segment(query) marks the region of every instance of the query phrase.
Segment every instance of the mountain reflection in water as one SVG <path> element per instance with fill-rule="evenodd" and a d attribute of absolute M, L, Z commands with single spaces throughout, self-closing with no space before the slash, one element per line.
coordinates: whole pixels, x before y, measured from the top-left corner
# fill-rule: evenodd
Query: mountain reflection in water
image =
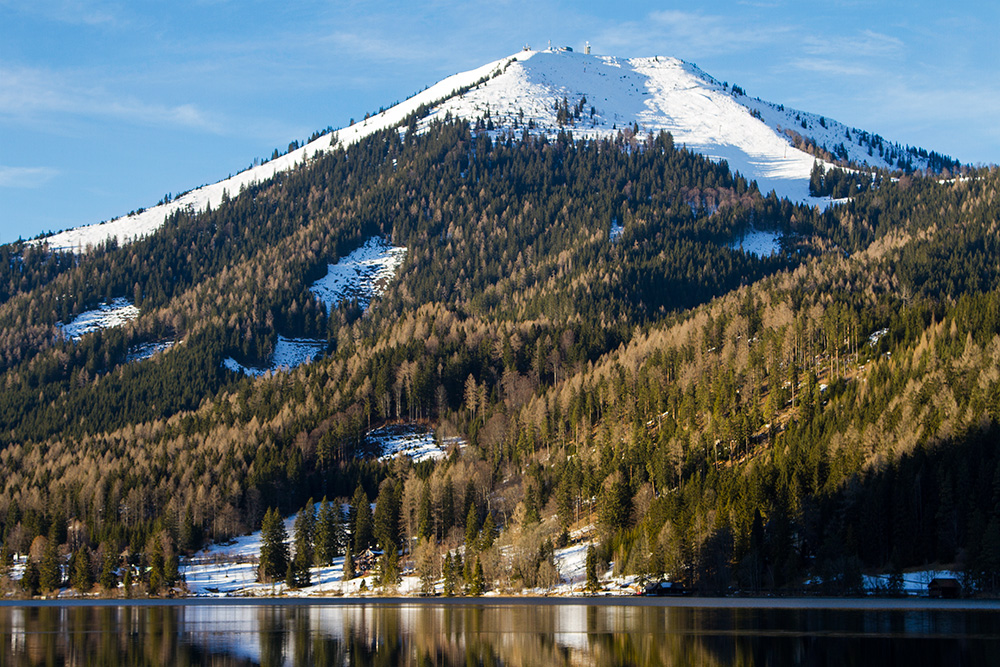
<path fill-rule="evenodd" d="M 755 609 L 594 606 L 579 604 L 454 605 L 404 604 L 363 605 L 221 605 L 0 607 L 0 664 L 25 665 L 92 664 L 169 665 L 557 665 L 840 665 L 1000 664 L 1000 619 L 995 611 L 895 611 Z"/>

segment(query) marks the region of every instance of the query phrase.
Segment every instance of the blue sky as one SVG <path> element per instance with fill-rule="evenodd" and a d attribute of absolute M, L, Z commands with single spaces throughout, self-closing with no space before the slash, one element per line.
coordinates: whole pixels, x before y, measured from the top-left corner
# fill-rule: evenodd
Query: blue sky
<path fill-rule="evenodd" d="M 714 77 L 741 85 L 751 95 L 821 114 L 901 142 L 943 152 L 968 163 L 1000 163 L 1000 39 L 998 2 L 957 3 L 884 1 L 604 2 L 427 0 L 423 3 L 297 0 L 281 3 L 252 0 L 0 0 L 0 242 L 108 219 L 157 202 L 167 192 L 176 193 L 221 179 L 325 126 L 337 127 L 403 99 L 446 76 L 511 54 L 527 43 L 538 49 L 549 43 L 579 47 L 589 40 L 595 52 L 622 56 L 667 55 L 694 62 Z"/>

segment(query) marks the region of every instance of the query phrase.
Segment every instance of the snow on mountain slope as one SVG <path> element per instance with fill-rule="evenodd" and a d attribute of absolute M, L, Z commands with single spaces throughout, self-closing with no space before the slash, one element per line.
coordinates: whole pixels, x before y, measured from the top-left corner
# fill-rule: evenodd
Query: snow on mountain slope
<path fill-rule="evenodd" d="M 717 160 L 726 159 L 731 169 L 757 181 L 760 190 L 801 202 L 826 205 L 830 200 L 809 198 L 808 183 L 815 157 L 795 148 L 789 129 L 838 157 L 879 167 L 895 167 L 901 160 L 921 169 L 927 162 L 906 153 L 901 146 L 828 119 L 748 97 L 738 87 L 723 85 L 690 63 L 663 57 L 623 59 L 555 50 L 539 51 L 523 51 L 463 73 L 457 74 L 364 121 L 323 136 L 292 152 L 219 182 L 190 191 L 171 202 L 104 223 L 67 230 L 45 239 L 53 249 L 78 252 L 112 237 L 122 244 L 156 231 L 171 213 L 187 208 L 199 210 L 220 205 L 225 192 L 234 197 L 244 187 L 295 167 L 336 143 L 348 145 L 379 130 L 395 126 L 422 105 L 435 106 L 429 119 L 450 114 L 473 121 L 488 114 L 496 135 L 511 129 L 517 134 L 530 125 L 533 133 L 553 134 L 564 129 L 579 137 L 607 137 L 637 123 L 641 132 L 671 131 L 677 143 Z M 580 108 L 579 117 L 568 120 L 556 108 L 565 98 L 572 118 L 577 104 Z"/>
<path fill-rule="evenodd" d="M 120 297 L 114 299 L 109 303 L 102 303 L 95 309 L 81 313 L 68 323 L 57 325 L 66 337 L 72 340 L 79 340 L 86 334 L 102 329 L 122 326 L 135 319 L 139 316 L 139 309 L 126 298 Z"/>
<path fill-rule="evenodd" d="M 429 105 L 451 95 L 458 90 L 471 85 L 494 72 L 505 59 L 447 78 L 403 102 L 363 121 L 320 137 L 296 150 L 218 182 L 195 189 L 167 203 L 158 205 L 134 214 L 101 223 L 77 227 L 42 239 L 54 250 L 82 252 L 88 247 L 112 238 L 122 245 L 155 232 L 172 213 L 189 208 L 196 211 L 205 210 L 207 206 L 216 207 L 223 201 L 224 193 L 234 197 L 243 188 L 255 183 L 263 182 L 279 173 L 292 169 L 330 147 L 334 143 L 345 146 L 356 142 L 380 130 L 397 125 L 422 105 Z"/>
<path fill-rule="evenodd" d="M 362 310 L 367 309 L 373 299 L 382 294 L 404 260 L 407 249 L 390 245 L 385 239 L 374 237 L 335 264 L 329 264 L 327 275 L 316 281 L 309 290 L 326 305 L 328 311 L 338 306 L 344 299 L 355 299 Z"/>
<path fill-rule="evenodd" d="M 552 133 L 564 128 L 578 137 L 606 137 L 637 123 L 640 133 L 670 131 L 677 143 L 715 160 L 726 160 L 731 169 L 757 181 L 763 194 L 774 190 L 778 196 L 801 202 L 825 205 L 829 200 L 809 197 L 808 184 L 815 157 L 795 148 L 785 130 L 792 129 L 802 136 L 815 137 L 814 144 L 831 147 L 843 142 L 855 150 L 846 149 L 849 159 L 891 169 L 892 164 L 853 143 L 853 138 L 870 135 L 821 117 L 746 97 L 737 89 L 723 85 L 693 65 L 676 59 L 659 57 L 624 59 L 562 51 L 543 51 L 507 65 L 501 74 L 459 97 L 448 99 L 434 113 L 473 118 L 488 115 L 496 127 L 534 126 L 534 131 Z M 579 117 L 561 124 L 557 108 L 564 100 L 571 113 L 582 106 Z M 804 118 L 808 128 L 800 126 Z"/>

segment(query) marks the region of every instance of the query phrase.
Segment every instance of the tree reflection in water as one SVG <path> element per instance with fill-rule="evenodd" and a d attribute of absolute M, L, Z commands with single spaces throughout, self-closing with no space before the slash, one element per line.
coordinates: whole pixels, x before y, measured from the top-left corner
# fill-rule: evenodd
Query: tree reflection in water
<path fill-rule="evenodd" d="M 413 604 L 98 606 L 0 607 L 0 665 L 117 664 L 142 665 L 354 665 L 358 667 L 408 665 L 653 665 L 1000 664 L 1000 619 L 992 612 L 671 608 L 667 606 L 507 605 Z"/>

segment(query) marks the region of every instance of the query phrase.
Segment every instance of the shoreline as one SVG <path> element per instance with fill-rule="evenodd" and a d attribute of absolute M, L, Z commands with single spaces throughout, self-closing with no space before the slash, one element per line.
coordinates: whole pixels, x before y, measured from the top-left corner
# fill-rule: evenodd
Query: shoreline
<path fill-rule="evenodd" d="M 1000 600 L 906 598 L 712 597 L 652 598 L 619 596 L 569 597 L 497 597 L 416 598 L 412 597 L 214 597 L 152 598 L 39 599 L 0 600 L 0 607 L 14 608 L 69 607 L 171 607 L 194 606 L 318 606 L 341 607 L 374 606 L 481 607 L 554 606 L 645 607 L 722 609 L 868 611 L 957 611 L 1000 612 Z"/>

